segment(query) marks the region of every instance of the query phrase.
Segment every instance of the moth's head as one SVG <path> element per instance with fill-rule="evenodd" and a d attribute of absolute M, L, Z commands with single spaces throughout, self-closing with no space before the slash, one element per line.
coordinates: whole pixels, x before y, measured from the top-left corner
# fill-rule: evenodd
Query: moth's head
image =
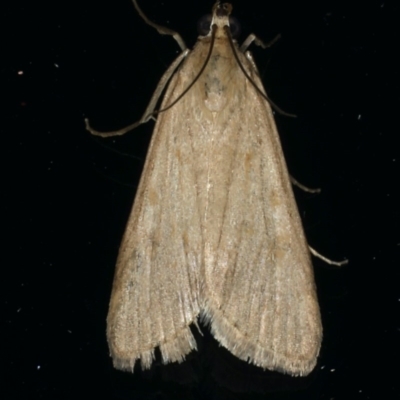
<path fill-rule="evenodd" d="M 222 18 L 226 17 L 229 18 L 229 17 L 232 12 L 233 7 L 232 6 L 230 3 L 222 3 L 219 1 L 218 1 L 213 5 L 212 12 L 214 18 L 216 16 Z"/>
<path fill-rule="evenodd" d="M 237 19 L 231 16 L 231 13 L 233 8 L 230 3 L 222 3 L 218 0 L 214 5 L 212 9 L 212 13 L 202 17 L 198 24 L 198 31 L 201 36 L 211 36 L 211 28 L 214 24 L 217 28 L 215 37 L 226 37 L 225 29 L 226 25 L 230 29 L 232 38 L 235 38 L 239 36 L 240 30 L 240 26 Z"/>

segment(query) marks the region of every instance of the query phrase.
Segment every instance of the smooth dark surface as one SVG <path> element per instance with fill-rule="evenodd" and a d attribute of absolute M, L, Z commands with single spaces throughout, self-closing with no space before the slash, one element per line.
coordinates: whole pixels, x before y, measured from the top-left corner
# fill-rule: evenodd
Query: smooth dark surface
<path fill-rule="evenodd" d="M 152 122 L 119 139 L 93 138 L 84 128 L 84 116 L 99 130 L 118 129 L 140 118 L 161 76 L 180 49 L 171 37 L 161 36 L 140 19 L 129 0 L 101 2 L 85 0 L 78 2 L 25 1 L 1 7 L 0 30 L 2 39 L 1 70 L 3 176 L 2 303 L 2 399 L 75 399 L 84 397 L 119 399 L 394 399 L 400 395 L 398 358 L 400 290 L 399 279 L 399 121 L 398 40 L 398 11 L 387 1 L 233 1 L 234 14 L 242 24 L 241 42 L 252 31 L 268 42 L 279 32 L 283 37 L 270 51 L 251 47 L 269 95 L 282 109 L 299 115 L 296 119 L 276 116 L 290 173 L 306 186 L 323 188 L 319 196 L 295 190 L 309 243 L 325 256 L 338 260 L 347 257 L 351 262 L 340 270 L 313 259 L 324 327 L 324 338 L 318 367 L 306 380 L 262 371 L 234 359 L 207 334 L 198 337 L 200 350 L 180 366 L 157 367 L 148 373 L 126 374 L 113 369 L 105 337 L 105 321 L 118 248 L 133 200 L 153 126 Z M 195 44 L 197 19 L 210 11 L 213 1 L 142 1 L 141 6 L 150 19 L 179 31 L 189 47 Z"/>

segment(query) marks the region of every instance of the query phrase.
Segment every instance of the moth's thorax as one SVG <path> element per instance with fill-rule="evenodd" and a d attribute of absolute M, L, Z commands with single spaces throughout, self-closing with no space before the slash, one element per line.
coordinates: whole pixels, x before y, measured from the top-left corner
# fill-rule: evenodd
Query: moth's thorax
<path fill-rule="evenodd" d="M 229 104 L 233 107 L 237 103 L 238 99 L 237 95 L 242 88 L 240 87 L 245 81 L 244 76 L 238 66 L 231 47 L 227 37 L 216 37 L 210 59 L 205 70 L 199 79 L 198 88 L 202 93 L 203 103 L 206 108 L 213 113 L 217 113 L 223 111 Z M 209 48 L 210 44 L 208 40 L 204 40 L 201 44 L 204 48 L 204 54 Z"/>

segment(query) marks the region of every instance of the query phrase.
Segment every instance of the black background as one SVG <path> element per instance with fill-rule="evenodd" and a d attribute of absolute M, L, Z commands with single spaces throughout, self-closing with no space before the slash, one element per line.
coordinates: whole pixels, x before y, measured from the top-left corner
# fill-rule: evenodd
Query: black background
<path fill-rule="evenodd" d="M 101 130 L 117 129 L 140 118 L 162 74 L 180 50 L 171 37 L 161 36 L 139 18 L 130 0 L 99 1 L 85 0 L 77 2 L 22 1 L 0 7 L 1 69 L 3 180 L 2 299 L 2 399 L 75 399 L 86 396 L 120 399 L 388 399 L 399 397 L 399 219 L 398 70 L 398 12 L 390 1 L 276 1 L 234 0 L 234 15 L 242 22 L 242 41 L 252 31 L 267 41 L 280 32 L 282 38 L 270 51 L 251 47 L 269 96 L 284 110 L 297 114 L 297 118 L 276 117 L 290 173 L 307 186 L 323 188 L 320 195 L 310 195 L 294 189 L 309 243 L 330 259 L 349 258 L 349 265 L 337 269 L 313 259 L 325 335 L 317 368 L 308 378 L 292 378 L 276 373 L 267 373 L 236 360 L 207 335 L 198 338 L 200 350 L 180 366 L 158 366 L 146 373 L 127 374 L 113 369 L 105 337 L 105 321 L 118 247 L 132 203 L 154 123 L 150 122 L 124 137 L 113 139 L 93 138 L 84 128 L 83 117 L 89 117 L 93 126 Z M 196 21 L 210 11 L 213 1 L 150 0 L 140 2 L 148 17 L 179 32 L 191 48 L 196 40 Z"/>

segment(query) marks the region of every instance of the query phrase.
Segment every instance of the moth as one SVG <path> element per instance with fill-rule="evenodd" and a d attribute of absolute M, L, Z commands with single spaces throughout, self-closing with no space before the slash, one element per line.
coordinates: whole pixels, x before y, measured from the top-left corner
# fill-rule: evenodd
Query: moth
<path fill-rule="evenodd" d="M 189 326 L 200 319 L 209 325 L 212 333 L 219 343 L 239 358 L 266 369 L 281 371 L 293 375 L 307 375 L 315 366 L 321 343 L 322 329 L 310 254 L 295 201 L 273 114 L 255 64 L 247 48 L 252 42 L 264 44 L 252 34 L 240 48 L 230 33 L 231 4 L 217 1 L 213 7 L 208 33 L 199 37 L 192 51 L 188 50 L 179 34 L 150 22 L 133 0 L 136 9 L 144 20 L 162 33 L 173 35 L 183 51 L 163 76 L 141 121 L 121 130 L 107 133 L 97 132 L 86 123 L 91 133 L 105 137 L 123 134 L 151 118 L 157 118 L 145 165 L 119 252 L 107 321 L 107 337 L 115 368 L 132 371 L 138 359 L 143 368 L 149 368 L 154 360 L 154 349 L 159 347 L 163 363 L 180 362 L 197 346 Z M 154 111 L 158 100 L 167 85 L 159 111 Z"/>

